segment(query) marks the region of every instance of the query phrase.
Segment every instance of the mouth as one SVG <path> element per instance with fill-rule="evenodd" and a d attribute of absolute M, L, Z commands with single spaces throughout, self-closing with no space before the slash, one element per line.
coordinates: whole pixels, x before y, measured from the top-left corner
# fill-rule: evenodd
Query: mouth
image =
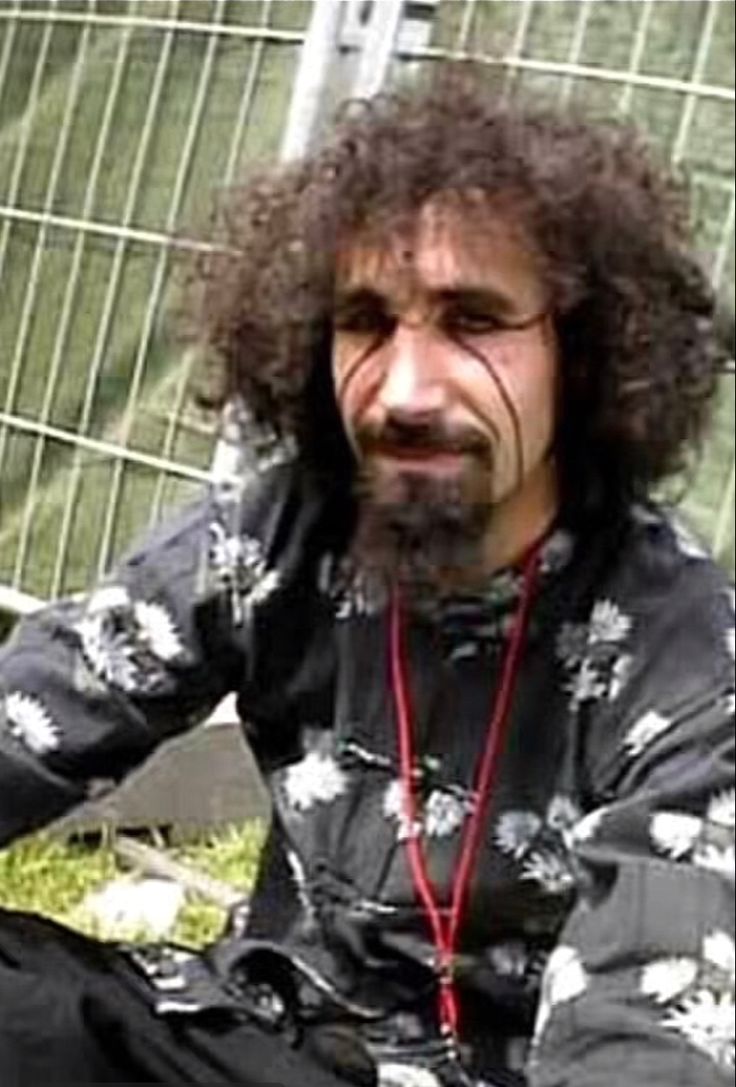
<path fill-rule="evenodd" d="M 437 472 L 451 472 L 456 471 L 464 465 L 467 455 L 462 452 L 428 447 L 401 447 L 397 446 L 374 449 L 374 455 L 378 461 L 396 465 L 404 470 L 410 470 Z"/>

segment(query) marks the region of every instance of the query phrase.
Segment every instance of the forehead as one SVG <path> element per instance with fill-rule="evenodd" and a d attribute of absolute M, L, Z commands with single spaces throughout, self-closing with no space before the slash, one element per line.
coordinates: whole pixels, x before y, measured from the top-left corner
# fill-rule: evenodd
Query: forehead
<path fill-rule="evenodd" d="M 539 258 L 516 217 L 512 213 L 471 204 L 463 205 L 436 202 L 426 203 L 412 219 L 398 227 L 388 224 L 384 230 L 359 233 L 341 250 L 337 267 L 338 288 L 345 289 L 368 287 L 390 297 L 423 291 L 432 292 L 460 286 L 489 287 L 510 295 L 527 296 L 542 289 L 542 276 Z"/>

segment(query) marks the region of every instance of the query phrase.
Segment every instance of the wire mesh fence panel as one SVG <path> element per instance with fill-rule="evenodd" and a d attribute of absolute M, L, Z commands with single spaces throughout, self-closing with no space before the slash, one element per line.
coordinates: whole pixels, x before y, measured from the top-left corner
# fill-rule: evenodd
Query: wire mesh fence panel
<path fill-rule="evenodd" d="M 278 157 L 316 0 L 0 0 L 0 593 L 20 603 L 80 589 L 100 573 L 133 535 L 192 494 L 209 473 L 213 449 L 212 422 L 192 405 L 191 378 L 198 368 L 171 331 L 178 257 L 196 246 L 214 197 L 249 164 Z M 410 4 L 373 6 L 352 0 L 344 5 L 343 43 L 323 44 L 323 64 L 334 63 L 344 74 L 330 88 L 368 87 L 387 40 L 396 41 L 388 79 L 405 78 L 446 55 L 473 56 L 500 76 L 505 93 L 537 92 L 597 115 L 629 117 L 692 179 L 698 242 L 726 312 L 731 313 L 734 276 L 733 4 L 728 0 L 449 0 Z M 712 438 L 688 489 L 686 506 L 724 560 L 733 562 L 733 375 L 725 377 Z M 335 23 L 336 13 L 320 3 L 325 21 Z M 361 33 L 365 40 L 346 44 L 345 35 Z"/>
<path fill-rule="evenodd" d="M 157 518 L 168 503 L 181 501 L 208 471 L 213 447 L 212 423 L 191 405 L 187 364 L 168 320 L 178 257 L 205 224 L 215 190 L 233 180 L 246 162 L 276 157 L 312 4 L 260 0 L 155 0 L 0 3 L 0 343 L 0 586 L 41 599 L 80 588 L 103 569 L 134 532 Z"/>

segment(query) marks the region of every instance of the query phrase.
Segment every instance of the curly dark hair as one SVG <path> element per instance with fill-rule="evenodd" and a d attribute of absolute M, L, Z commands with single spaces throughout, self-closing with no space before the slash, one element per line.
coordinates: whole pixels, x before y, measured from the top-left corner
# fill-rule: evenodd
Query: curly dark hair
<path fill-rule="evenodd" d="M 487 194 L 488 204 L 511 207 L 541 257 L 561 347 L 562 371 L 557 447 L 566 504 L 577 511 L 608 508 L 649 491 L 654 484 L 686 465 L 688 452 L 702 436 L 724 355 L 716 330 L 713 292 L 691 251 L 687 192 L 627 125 L 560 115 L 548 106 L 505 100 L 487 77 L 455 70 L 436 72 L 426 83 L 344 107 L 323 147 L 301 161 L 265 172 L 231 191 L 216 220 L 215 239 L 224 247 L 200 257 L 195 277 L 197 326 L 218 364 L 214 403 L 239 394 L 257 418 L 296 440 L 305 461 L 335 477 L 350 460 L 332 389 L 329 361 L 335 269 L 339 249 L 357 232 L 374 231 L 377 239 L 415 220 L 418 208 L 436 194 Z"/>

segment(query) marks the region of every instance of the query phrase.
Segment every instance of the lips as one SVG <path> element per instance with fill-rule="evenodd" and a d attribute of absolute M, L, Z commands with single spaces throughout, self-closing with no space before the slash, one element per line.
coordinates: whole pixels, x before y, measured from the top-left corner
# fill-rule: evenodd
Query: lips
<path fill-rule="evenodd" d="M 433 448 L 397 447 L 390 448 L 380 448 L 373 451 L 373 457 L 383 462 L 391 462 L 405 470 L 444 471 L 450 472 L 458 470 L 462 465 L 467 455 L 453 450 L 446 450 Z"/>

